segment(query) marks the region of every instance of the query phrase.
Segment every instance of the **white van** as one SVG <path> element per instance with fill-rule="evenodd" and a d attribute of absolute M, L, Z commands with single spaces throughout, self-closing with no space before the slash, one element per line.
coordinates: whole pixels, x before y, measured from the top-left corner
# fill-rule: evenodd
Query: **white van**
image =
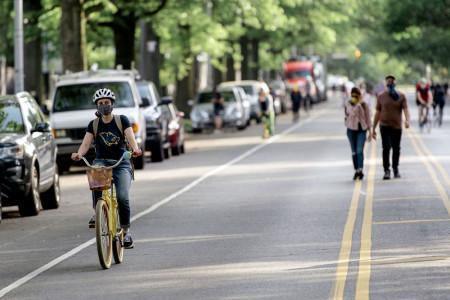
<path fill-rule="evenodd" d="M 60 172 L 68 171 L 72 163 L 71 158 L 71 153 L 76 152 L 81 143 L 86 131 L 87 126 L 95 117 L 96 108 L 92 101 L 95 90 L 102 88 L 108 88 L 112 90 L 116 97 L 113 113 L 127 116 L 129 119 L 136 137 L 137 141 L 144 154 L 145 146 L 146 132 L 145 119 L 141 109 L 144 105 L 139 94 L 135 80 L 137 73 L 132 71 L 112 70 L 100 70 L 96 71 L 89 71 L 70 74 L 59 77 L 52 98 L 52 107 L 50 117 L 51 125 L 58 148 L 58 154 L 57 161 Z M 135 168 L 140 170 L 144 167 L 145 159 L 143 155 L 134 160 Z M 92 156 L 93 150 L 88 153 Z"/>

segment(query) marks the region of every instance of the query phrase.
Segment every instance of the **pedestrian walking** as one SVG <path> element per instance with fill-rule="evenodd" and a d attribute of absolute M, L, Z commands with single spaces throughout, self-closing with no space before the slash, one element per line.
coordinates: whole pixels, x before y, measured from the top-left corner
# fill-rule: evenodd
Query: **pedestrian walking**
<path fill-rule="evenodd" d="M 274 134 L 275 128 L 275 114 L 274 110 L 273 99 L 267 95 L 263 89 L 259 90 L 258 98 L 261 112 L 262 116 L 263 130 L 263 138 L 268 138 Z"/>
<path fill-rule="evenodd" d="M 358 179 L 362 180 L 364 176 L 363 170 L 364 164 L 364 147 L 367 136 L 367 131 L 369 131 L 368 139 L 370 140 L 371 136 L 371 119 L 369 106 L 363 99 L 362 94 L 359 88 L 354 87 L 351 91 L 351 99 L 346 102 L 344 106 L 345 116 L 345 124 L 347 128 L 347 136 L 350 144 L 352 155 L 352 159 L 355 172 L 353 177 L 353 181 Z"/>
<path fill-rule="evenodd" d="M 372 132 L 373 139 L 376 139 L 376 129 L 379 122 L 380 124 L 380 128 L 383 152 L 383 162 L 384 174 L 383 179 L 387 180 L 391 178 L 390 165 L 390 153 L 392 148 L 392 166 L 395 178 L 400 178 L 399 168 L 400 150 L 402 131 L 402 111 L 405 116 L 405 128 L 409 128 L 410 124 L 410 115 L 406 98 L 404 94 L 396 91 L 395 78 L 392 74 L 385 77 L 386 86 L 386 90 L 377 96 L 376 112 L 375 114 Z"/>
<path fill-rule="evenodd" d="M 298 85 L 294 85 L 290 95 L 291 97 L 292 106 L 293 118 L 293 122 L 295 122 L 299 121 L 300 115 L 300 109 L 302 101 L 302 96 L 300 91 Z"/>

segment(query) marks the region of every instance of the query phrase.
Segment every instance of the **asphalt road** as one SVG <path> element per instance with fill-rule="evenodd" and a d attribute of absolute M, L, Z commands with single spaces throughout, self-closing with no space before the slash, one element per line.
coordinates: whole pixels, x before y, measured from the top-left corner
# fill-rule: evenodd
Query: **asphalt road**
<path fill-rule="evenodd" d="M 363 182 L 354 183 L 349 148 L 343 123 L 343 114 L 335 98 L 327 103 L 317 106 L 307 118 L 303 113 L 300 124 L 292 124 L 289 117 L 279 118 L 276 137 L 265 141 L 261 139 L 262 128 L 254 126 L 244 131 L 192 136 L 187 144 L 187 154 L 159 164 L 149 164 L 145 170 L 137 172 L 132 189 L 133 234 L 135 241 L 135 249 L 125 251 L 125 262 L 105 271 L 100 268 L 95 247 L 92 243 L 94 232 L 86 227 L 92 213 L 90 196 L 84 172 L 72 173 L 61 178 L 62 202 L 60 209 L 42 212 L 38 217 L 19 218 L 14 208 L 8 209 L 0 226 L 0 298 L 9 299 L 316 299 L 450 299 L 450 206 L 449 193 L 450 189 L 449 122 L 429 133 L 419 133 L 415 119 L 412 130 L 404 131 L 400 171 L 403 179 L 382 181 L 381 142 L 366 144 L 366 177 Z M 412 115 L 417 120 L 415 107 L 411 106 Z"/>

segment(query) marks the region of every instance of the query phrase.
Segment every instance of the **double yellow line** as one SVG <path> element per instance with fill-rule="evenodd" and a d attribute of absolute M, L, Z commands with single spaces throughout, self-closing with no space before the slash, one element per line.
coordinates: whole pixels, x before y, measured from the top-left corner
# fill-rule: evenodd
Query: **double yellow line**
<path fill-rule="evenodd" d="M 369 299 L 369 286 L 371 267 L 370 261 L 371 257 L 372 221 L 373 199 L 376 167 L 376 143 L 373 141 L 370 148 L 370 164 L 367 178 L 366 197 L 361 235 L 360 255 L 359 262 L 357 283 L 355 299 Z M 354 231 L 359 203 L 361 197 L 362 181 L 357 181 L 354 187 L 352 199 L 347 219 L 344 230 L 335 278 L 335 282 L 332 292 L 331 298 L 337 300 L 344 299 L 345 284 L 347 279 Z"/>

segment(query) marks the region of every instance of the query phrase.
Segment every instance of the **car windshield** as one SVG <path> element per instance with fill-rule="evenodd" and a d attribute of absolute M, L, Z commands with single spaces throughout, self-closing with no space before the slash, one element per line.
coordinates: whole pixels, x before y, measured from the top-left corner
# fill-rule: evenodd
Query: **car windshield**
<path fill-rule="evenodd" d="M 138 90 L 141 97 L 142 98 L 146 98 L 149 100 L 150 104 L 151 105 L 155 105 L 154 100 L 150 92 L 150 86 L 147 84 L 138 84 Z"/>
<path fill-rule="evenodd" d="M 308 70 L 298 70 L 296 71 L 292 71 L 287 73 L 287 78 L 290 79 L 300 78 L 304 78 L 308 76 L 311 76 L 311 72 Z"/>
<path fill-rule="evenodd" d="M 244 89 L 245 93 L 249 95 L 256 95 L 257 93 L 255 88 L 253 87 L 255 86 L 249 85 L 240 85 L 240 87 Z"/>
<path fill-rule="evenodd" d="M 53 109 L 54 112 L 59 112 L 91 109 L 95 108 L 92 98 L 96 90 L 103 88 L 111 89 L 114 92 L 116 99 L 114 107 L 133 107 L 134 105 L 133 97 L 128 82 L 101 82 L 97 83 L 92 83 L 71 85 L 61 86 L 57 88 L 54 100 Z"/>
<path fill-rule="evenodd" d="M 24 124 L 19 104 L 15 102 L 11 101 L 0 102 L 0 133 L 24 133 Z"/>
<path fill-rule="evenodd" d="M 214 94 L 211 92 L 205 92 L 199 94 L 197 103 L 212 103 L 214 98 Z M 225 102 L 234 102 L 236 101 L 234 95 L 232 91 L 221 91 L 220 93 L 223 98 Z"/>

